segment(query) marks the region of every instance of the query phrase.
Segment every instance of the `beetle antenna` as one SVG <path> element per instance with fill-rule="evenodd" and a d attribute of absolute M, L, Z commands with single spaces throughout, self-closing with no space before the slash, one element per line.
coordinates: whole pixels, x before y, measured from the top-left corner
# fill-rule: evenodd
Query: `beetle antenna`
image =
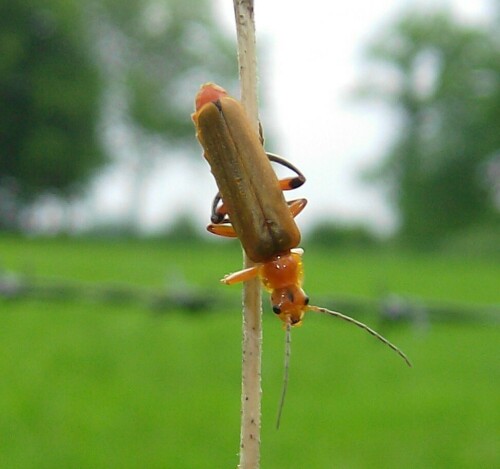
<path fill-rule="evenodd" d="M 286 323 L 285 334 L 285 349 L 284 370 L 283 387 L 278 409 L 278 412 L 276 424 L 276 429 L 279 429 L 281 420 L 282 412 L 284 405 L 285 399 L 288 383 L 289 365 L 291 352 L 291 324 L 289 318 Z"/>
<path fill-rule="evenodd" d="M 345 321 L 353 324 L 366 331 L 370 334 L 375 337 L 394 351 L 406 362 L 409 367 L 413 367 L 411 363 L 407 356 L 400 349 L 374 330 L 365 324 L 349 316 L 347 316 L 339 312 L 329 310 L 321 307 L 309 305 L 307 308 L 309 310 L 330 315 L 341 319 Z"/>

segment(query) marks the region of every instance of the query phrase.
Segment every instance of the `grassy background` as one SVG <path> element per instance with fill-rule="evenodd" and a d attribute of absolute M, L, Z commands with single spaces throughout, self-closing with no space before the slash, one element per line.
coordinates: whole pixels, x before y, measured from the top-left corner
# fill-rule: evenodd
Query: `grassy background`
<path fill-rule="evenodd" d="M 106 305 L 95 302 L 0 300 L 0 468 L 234 468 L 238 462 L 240 379 L 240 312 L 230 307 L 212 314 L 189 315 L 178 312 L 156 315 L 134 304 Z M 283 332 L 278 321 L 267 311 L 264 321 L 262 468 L 458 468 L 499 467 L 500 414 L 498 350 L 500 328 L 486 325 L 433 325 L 428 329 L 416 329 L 408 325 L 381 330 L 410 356 L 415 366 L 409 370 L 399 358 L 367 334 L 331 318 L 310 314 L 302 328 L 293 331 L 290 382 L 281 430 L 274 429 L 283 371 Z M 240 288 L 219 286 L 217 280 L 225 273 L 238 269 L 241 263 L 237 244 L 229 242 L 205 246 L 170 246 L 164 243 L 75 240 L 28 240 L 0 237 L 0 268 L 52 278 L 94 282 L 125 283 L 159 288 L 182 281 L 222 294 L 236 304 Z M 383 289 L 422 298 L 490 304 L 500 302 L 500 264 L 493 259 L 467 259 L 451 256 L 382 253 L 327 252 L 311 247 L 305 254 L 306 288 L 312 299 L 329 293 L 372 297 Z"/>

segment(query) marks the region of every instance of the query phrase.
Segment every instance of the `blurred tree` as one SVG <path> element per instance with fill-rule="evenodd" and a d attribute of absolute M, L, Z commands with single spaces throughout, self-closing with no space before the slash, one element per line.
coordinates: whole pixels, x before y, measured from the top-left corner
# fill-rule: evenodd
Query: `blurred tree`
<path fill-rule="evenodd" d="M 86 5 L 98 54 L 113 86 L 121 88 L 122 103 L 132 123 L 148 134 L 157 133 L 171 142 L 193 141 L 193 128 L 191 120 L 186 118 L 186 110 L 193 107 L 193 93 L 208 76 L 212 80 L 235 80 L 237 71 L 234 45 L 221 30 L 213 10 L 213 3 L 208 0 L 130 0 L 126 2 L 119 0 L 90 0 Z"/>
<path fill-rule="evenodd" d="M 83 32 L 79 18 L 79 10 L 75 2 L 42 1 L 30 2 L 23 0 L 0 0 L 0 227 L 16 227 L 19 206 L 30 202 L 38 195 L 48 191 L 64 195 L 69 194 L 90 175 L 93 169 L 105 160 L 95 136 L 95 125 L 98 114 L 101 83 L 100 75 L 96 65 L 92 63 L 82 42 Z"/>
<path fill-rule="evenodd" d="M 37 0 L 33 2 L 0 0 L 0 228 L 17 224 L 19 209 L 48 192 L 64 197 L 74 193 L 105 160 L 104 153 L 125 153 L 136 179 L 136 195 L 131 199 L 139 205 L 143 182 L 156 157 L 165 154 L 164 147 L 194 143 L 192 125 L 189 116 L 194 94 L 200 83 L 208 79 L 228 82 L 230 77 L 236 79 L 236 63 L 231 42 L 219 29 L 210 0 L 107 0 L 80 2 L 73 0 Z"/>
<path fill-rule="evenodd" d="M 492 166 L 500 148 L 500 41 L 494 25 L 466 25 L 457 21 L 447 12 L 426 13 L 413 11 L 406 14 L 390 27 L 373 43 L 368 52 L 369 58 L 383 70 L 383 83 L 368 82 L 377 74 L 371 74 L 363 89 L 368 95 L 380 97 L 397 111 L 400 117 L 401 128 L 397 138 L 385 160 L 372 174 L 375 180 L 386 182 L 392 188 L 391 197 L 395 202 L 401 218 L 400 234 L 403 240 L 414 245 L 430 245 L 455 231 L 490 222 L 497 214 L 492 186 L 487 179 L 488 168 Z"/>
<path fill-rule="evenodd" d="M 118 0 L 95 0 L 88 3 L 91 23 L 101 63 L 108 79 L 108 104 L 114 127 L 123 126 L 127 134 L 126 151 L 117 151 L 127 167 L 132 168 L 133 179 L 131 199 L 129 203 L 129 228 L 133 233 L 139 230 L 146 184 L 156 162 L 168 152 L 172 155 L 177 148 L 188 145 L 197 145 L 193 136 L 193 126 L 188 114 L 193 108 L 193 100 L 200 84 L 209 80 L 223 83 L 229 89 L 237 78 L 236 54 L 234 45 L 220 28 L 214 13 L 213 2 L 206 0 L 132 0 L 125 2 Z"/>

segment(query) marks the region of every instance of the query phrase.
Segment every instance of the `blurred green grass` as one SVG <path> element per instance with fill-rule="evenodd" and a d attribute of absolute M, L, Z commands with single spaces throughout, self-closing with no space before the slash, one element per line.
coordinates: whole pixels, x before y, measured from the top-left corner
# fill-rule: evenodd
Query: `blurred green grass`
<path fill-rule="evenodd" d="M 112 306 L 95 302 L 43 301 L 0 301 L 0 468 L 212 468 L 235 467 L 238 461 L 240 380 L 240 311 L 232 309 L 204 315 L 185 315 L 178 311 L 158 316 L 133 304 Z M 309 315 L 303 327 L 293 331 L 290 382 L 281 430 L 275 431 L 275 419 L 282 381 L 284 336 L 280 324 L 271 314 L 264 314 L 262 468 L 402 468 L 460 468 L 499 467 L 500 413 L 498 351 L 500 328 L 486 325 L 434 325 L 428 330 L 413 330 L 409 325 L 383 331 L 411 357 L 415 367 L 409 370 L 397 356 L 360 330 L 326 317 Z M 52 278 L 161 287 L 178 279 L 221 294 L 239 296 L 239 289 L 218 285 L 218 278 L 242 264 L 236 242 L 186 246 L 154 242 L 1 238 L 0 243 L 0 268 Z M 423 298 L 490 304 L 499 302 L 500 265 L 492 259 L 466 259 L 456 256 L 362 252 L 325 252 L 312 247 L 305 253 L 306 289 L 312 298 L 328 293 L 372 297 L 384 289 Z"/>

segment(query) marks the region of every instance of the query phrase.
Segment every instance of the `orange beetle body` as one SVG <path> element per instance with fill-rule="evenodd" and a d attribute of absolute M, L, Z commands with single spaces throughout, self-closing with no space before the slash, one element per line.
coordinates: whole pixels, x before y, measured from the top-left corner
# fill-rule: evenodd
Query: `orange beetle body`
<path fill-rule="evenodd" d="M 274 154 L 266 153 L 262 146 L 258 133 L 253 129 L 240 103 L 229 96 L 223 88 L 208 82 L 201 87 L 195 101 L 196 110 L 192 115 L 198 138 L 204 150 L 204 155 L 210 165 L 220 192 L 214 200 L 211 224 L 207 228 L 210 232 L 227 237 L 238 237 L 249 258 L 257 264 L 251 267 L 225 276 L 221 281 L 228 285 L 259 277 L 264 287 L 270 292 L 273 311 L 284 323 L 287 330 L 301 324 L 306 311 L 325 313 L 356 325 L 371 334 L 397 353 L 411 366 L 409 360 L 401 350 L 368 326 L 341 313 L 316 306 L 309 305 L 309 299 L 302 288 L 303 278 L 302 249 L 297 248 L 301 238 L 294 219 L 304 208 L 308 201 L 301 199 L 286 202 L 282 191 L 296 188 L 305 182 L 304 176 L 293 165 Z M 296 177 L 278 180 L 269 161 L 282 164 L 296 173 Z"/>
<path fill-rule="evenodd" d="M 257 264 L 253 267 L 226 276 L 221 282 L 228 284 L 244 281 L 259 275 L 266 290 L 270 291 L 273 310 L 285 323 L 300 325 L 309 300 L 301 288 L 303 276 L 302 261 L 299 253 L 290 251 L 300 244 L 300 232 L 293 218 L 306 206 L 306 199 L 300 199 L 287 204 L 283 195 L 283 190 L 298 187 L 288 179 L 280 184 L 257 134 L 252 127 L 240 103 L 227 95 L 226 91 L 216 85 L 208 83 L 202 87 L 195 100 L 196 111 L 192 116 L 205 157 L 210 165 L 222 197 L 226 224 L 209 224 L 208 230 L 221 236 L 238 237 L 249 258 Z"/>
<path fill-rule="evenodd" d="M 270 163 L 257 133 L 251 126 L 244 110 L 240 103 L 227 95 L 223 89 L 212 84 L 207 84 L 201 90 L 196 99 L 196 111 L 193 116 L 197 131 L 197 136 L 204 149 L 204 155 L 209 163 L 222 197 L 231 225 L 250 259 L 255 262 L 265 262 L 277 253 L 284 252 L 300 244 L 300 232 L 287 205 L 277 177 Z M 209 229 L 217 234 L 226 235 L 220 232 L 211 225 Z"/>

